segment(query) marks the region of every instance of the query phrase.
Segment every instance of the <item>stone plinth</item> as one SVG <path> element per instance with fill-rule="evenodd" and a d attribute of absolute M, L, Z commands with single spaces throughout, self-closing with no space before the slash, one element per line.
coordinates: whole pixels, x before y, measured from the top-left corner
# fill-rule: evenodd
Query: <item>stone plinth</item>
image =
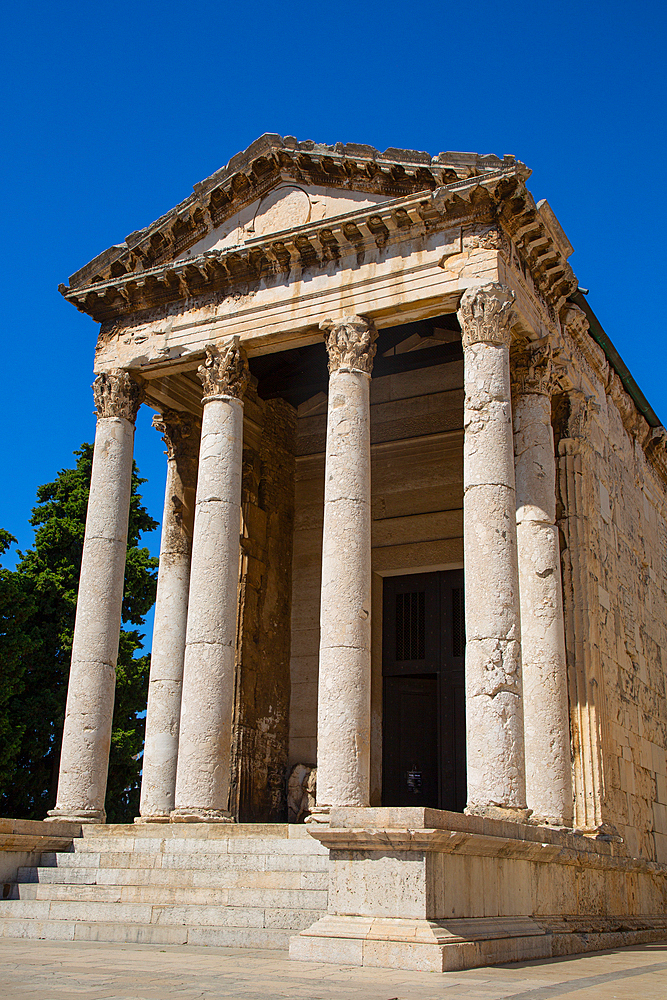
<path fill-rule="evenodd" d="M 549 829 L 423 808 L 332 809 L 329 828 L 310 826 L 310 834 L 330 849 L 329 914 L 290 941 L 291 959 L 416 970 L 446 971 L 503 962 L 535 959 L 667 938 L 667 866 L 622 856 L 623 846 Z"/>

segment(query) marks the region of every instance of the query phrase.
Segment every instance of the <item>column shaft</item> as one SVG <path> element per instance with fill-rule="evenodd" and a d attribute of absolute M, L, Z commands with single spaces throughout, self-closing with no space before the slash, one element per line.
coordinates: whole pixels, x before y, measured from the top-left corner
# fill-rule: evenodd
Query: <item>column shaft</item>
<path fill-rule="evenodd" d="M 516 358 L 514 374 L 514 430 L 519 578 L 521 609 L 521 633 L 526 764 L 526 802 L 536 819 L 559 825 L 571 825 L 573 809 L 565 644 L 558 530 L 555 524 L 555 462 L 550 393 L 551 362 L 548 348 L 539 347 Z"/>
<path fill-rule="evenodd" d="M 105 799 L 115 691 L 115 672 L 120 632 L 132 470 L 134 422 L 141 397 L 141 390 L 123 371 L 98 376 L 93 387 L 98 415 L 76 614 L 56 806 L 49 814 L 49 818 L 96 822 L 105 822 Z"/>
<path fill-rule="evenodd" d="M 157 593 L 155 610 L 142 775 L 140 811 L 143 821 L 165 821 L 174 807 L 181 701 L 189 593 L 191 548 L 194 517 L 199 427 L 189 415 L 166 411 L 153 419 L 153 426 L 162 432 L 168 456 Z"/>
<path fill-rule="evenodd" d="M 490 815 L 525 810 L 525 777 L 518 570 L 516 539 L 515 489 L 509 367 L 510 322 L 513 293 L 501 285 L 491 284 L 468 290 L 462 298 L 459 315 L 463 331 L 465 396 L 464 415 L 464 538 L 466 626 L 466 698 L 468 811 Z"/>
<path fill-rule="evenodd" d="M 172 820 L 229 820 L 229 791 L 232 713 L 234 693 L 238 598 L 243 427 L 243 405 L 240 398 L 247 384 L 247 366 L 236 340 L 221 354 L 209 348 L 206 364 L 198 370 L 205 389 L 195 514 L 175 800 Z"/>
<path fill-rule="evenodd" d="M 368 805 L 370 784 L 371 586 L 370 449 L 370 376 L 377 332 L 364 318 L 352 317 L 339 323 L 324 323 L 330 360 L 320 622 L 320 650 L 318 695 L 317 810 L 324 813 L 333 805 Z"/>

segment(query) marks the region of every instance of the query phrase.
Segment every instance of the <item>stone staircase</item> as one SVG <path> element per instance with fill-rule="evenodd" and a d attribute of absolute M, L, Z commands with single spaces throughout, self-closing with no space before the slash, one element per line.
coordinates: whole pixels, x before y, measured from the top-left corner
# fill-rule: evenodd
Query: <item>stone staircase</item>
<path fill-rule="evenodd" d="M 83 825 L 81 837 L 73 840 L 71 851 L 43 853 L 38 867 L 19 868 L 16 882 L 4 887 L 7 897 L 0 902 L 0 936 L 30 938 L 287 949 L 289 938 L 316 921 L 326 912 L 328 889 L 328 852 L 300 826 L 283 824 L 154 824 L 146 825 Z"/>

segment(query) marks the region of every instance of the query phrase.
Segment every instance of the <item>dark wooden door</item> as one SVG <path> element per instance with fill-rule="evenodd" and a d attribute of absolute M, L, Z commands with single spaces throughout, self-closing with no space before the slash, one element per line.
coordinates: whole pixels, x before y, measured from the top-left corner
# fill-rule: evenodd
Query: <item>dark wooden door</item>
<path fill-rule="evenodd" d="M 465 643 L 463 593 L 463 570 L 384 578 L 383 599 L 383 805 L 418 805 L 462 811 L 466 802 L 464 660 Z"/>

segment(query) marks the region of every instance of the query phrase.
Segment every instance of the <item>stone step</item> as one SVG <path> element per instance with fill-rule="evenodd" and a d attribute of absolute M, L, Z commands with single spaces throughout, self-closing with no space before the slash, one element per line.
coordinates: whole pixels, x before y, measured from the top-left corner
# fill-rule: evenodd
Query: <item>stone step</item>
<path fill-rule="evenodd" d="M 173 869 L 211 871 L 234 870 L 259 871 L 327 871 L 328 854 L 311 854 L 307 853 L 293 854 L 213 854 L 154 852 L 150 853 L 128 852 L 83 852 L 63 853 L 44 852 L 41 857 L 42 867 L 75 868 L 102 868 Z"/>
<path fill-rule="evenodd" d="M 231 888 L 328 890 L 328 871 L 261 871 L 239 868 L 214 871 L 207 871 L 166 868 L 142 868 L 24 867 L 18 870 L 17 881 L 21 883 L 53 884 L 74 886 L 87 885 L 110 886 L 149 886 L 177 888 L 227 889 Z"/>
<path fill-rule="evenodd" d="M 96 941 L 166 945 L 187 944 L 214 947 L 227 947 L 287 950 L 290 938 L 294 935 L 294 928 L 272 927 L 239 927 L 145 924 L 77 920 L 37 919 L 15 916 L 4 918 L 0 916 L 0 936 L 26 939 Z"/>
<path fill-rule="evenodd" d="M 323 915 L 322 907 L 314 909 L 253 905 L 249 900 L 247 905 L 168 904 L 120 902 L 70 900 L 47 900 L 27 899 L 5 900 L 0 903 L 0 920 L 57 921 L 130 924 L 201 927 L 276 928 L 295 930 L 309 926 Z"/>
<path fill-rule="evenodd" d="M 74 853 L 91 853 L 95 854 L 110 853 L 176 853 L 216 855 L 253 855 L 260 854 L 297 856 L 306 855 L 317 855 L 326 856 L 329 851 L 311 837 L 290 839 L 257 837 L 252 838 L 244 837 L 211 839 L 191 838 L 135 838 L 122 836 L 106 837 L 101 836 L 91 838 L 79 838 L 74 840 Z"/>
<path fill-rule="evenodd" d="M 31 882 L 16 885 L 20 902 L 32 900 L 73 903 L 85 908 L 89 903 L 149 904 L 153 905 L 205 907 L 236 909 L 254 908 L 263 911 L 269 909 L 316 910 L 325 911 L 327 904 L 327 891 L 302 889 L 237 887 L 230 888 L 157 886 L 151 885 L 127 885 L 67 884 Z"/>
<path fill-rule="evenodd" d="M 302 827 L 195 824 L 87 826 L 69 850 L 42 853 L 40 865 L 21 868 L 9 898 L 0 902 L 0 932 L 1 936 L 53 939 L 287 949 L 290 937 L 315 923 L 326 912 L 328 892 L 328 851 Z"/>
<path fill-rule="evenodd" d="M 161 837 L 175 840 L 204 839 L 212 840 L 241 838 L 298 839 L 307 840 L 311 839 L 307 825 L 301 824 L 234 823 L 228 824 L 194 823 L 150 823 L 148 824 L 85 824 L 81 829 L 81 838 L 86 839 L 117 837 L 128 837 L 136 839 Z"/>

